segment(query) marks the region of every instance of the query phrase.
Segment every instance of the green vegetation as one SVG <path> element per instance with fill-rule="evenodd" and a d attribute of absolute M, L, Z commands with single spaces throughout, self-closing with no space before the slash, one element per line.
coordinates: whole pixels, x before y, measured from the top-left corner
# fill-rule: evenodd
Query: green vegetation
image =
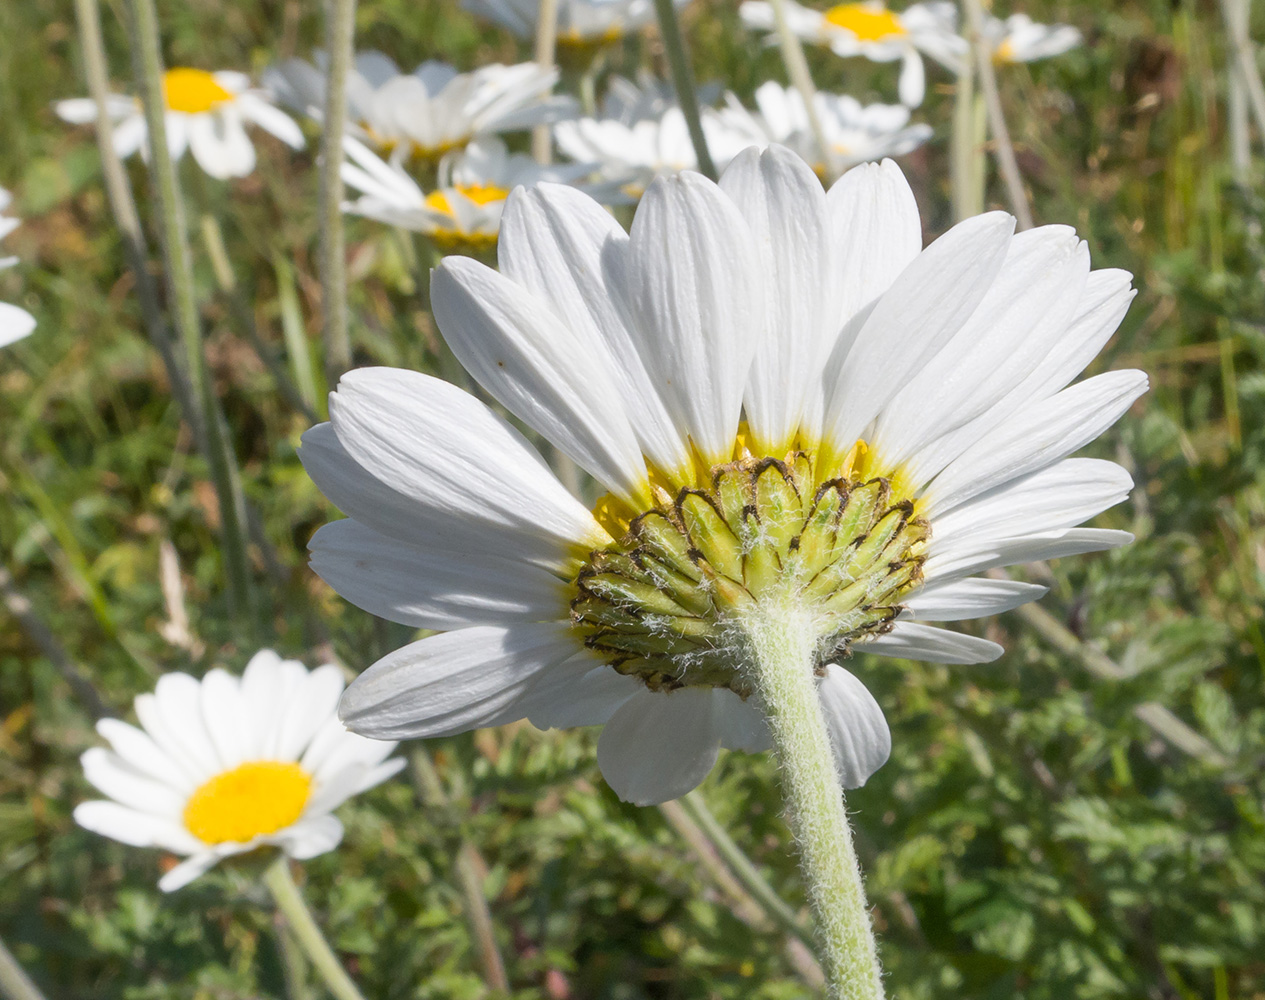
<path fill-rule="evenodd" d="M 1026 13 L 1080 26 L 1089 44 L 1053 61 L 1003 70 L 1002 95 L 1038 222 L 1072 223 L 1089 242 L 1095 266 L 1132 270 L 1140 295 L 1096 370 L 1136 365 L 1151 373 L 1153 389 L 1091 452 L 1125 463 L 1138 483 L 1132 498 L 1096 523 L 1137 533 L 1129 548 L 1016 572 L 1052 587 L 1040 610 L 976 623 L 1009 651 L 995 664 L 960 668 L 862 658 L 858 666 L 892 724 L 894 755 L 864 789 L 850 795 L 891 994 L 902 999 L 1258 1000 L 1265 996 L 1265 207 L 1261 154 L 1236 181 L 1227 126 L 1228 50 L 1217 4 L 1192 0 L 1026 0 Z M 77 756 L 96 740 L 87 703 L 13 613 L 23 594 L 111 713 L 120 713 L 166 669 L 239 668 L 263 644 L 315 664 L 335 655 L 356 671 L 409 636 L 337 599 L 305 566 L 306 539 L 335 513 L 304 474 L 294 450 L 307 424 L 249 343 L 249 320 L 300 386 L 321 380 L 314 159 L 262 138 L 260 170 L 226 186 L 181 163 L 191 219 L 218 218 L 238 283 L 237 299 L 219 292 L 199 226 L 191 226 L 211 370 L 257 522 L 253 616 L 229 615 L 215 491 L 145 333 L 90 134 L 57 121 L 50 102 L 86 93 L 70 0 L 0 3 L 0 175 L 25 223 L 5 243 L 24 265 L 0 276 L 0 295 L 37 315 L 37 333 L 0 356 L 0 550 L 13 583 L 0 624 L 0 936 L 51 999 L 136 1000 L 319 996 L 288 983 L 283 939 L 256 869 L 219 870 L 170 898 L 156 891 L 161 856 L 108 842 L 73 825 L 71 808 L 89 794 Z M 590 731 L 542 734 L 525 725 L 426 743 L 445 798 L 399 778 L 346 806 L 344 846 L 303 866 L 305 896 L 366 996 L 386 1000 L 491 997 L 463 908 L 459 857 L 481 874 L 515 999 L 789 998 L 807 995 L 781 932 L 720 886 L 662 811 L 622 805 L 599 778 Z M 414 251 L 383 226 L 353 219 L 348 229 L 355 362 L 448 370 L 415 280 Z M 255 70 L 317 44 L 320 5 L 277 0 L 185 4 L 160 3 L 169 63 Z M 409 64 L 439 56 L 463 67 L 529 58 L 529 48 L 438 0 L 362 0 L 357 41 Z M 701 790 L 711 808 L 780 896 L 797 909 L 804 904 L 770 760 L 729 754 Z M 697 0 L 684 19 L 698 75 L 748 96 L 765 78 L 786 79 L 778 55 L 739 26 L 734 3 Z M 948 131 L 954 102 L 948 77 L 931 66 L 928 102 L 914 117 L 936 126 L 932 144 L 904 159 L 931 236 L 949 225 Z M 808 51 L 818 87 L 893 101 L 896 69 Z M 113 82 L 129 89 L 130 60 L 117 0 L 103 8 Z M 611 55 L 612 69 L 665 68 L 654 41 L 635 38 Z M 140 161 L 128 164 L 144 217 L 151 206 Z M 1004 188 L 994 177 L 988 202 L 1006 208 Z M 179 576 L 159 571 L 174 552 Z"/>

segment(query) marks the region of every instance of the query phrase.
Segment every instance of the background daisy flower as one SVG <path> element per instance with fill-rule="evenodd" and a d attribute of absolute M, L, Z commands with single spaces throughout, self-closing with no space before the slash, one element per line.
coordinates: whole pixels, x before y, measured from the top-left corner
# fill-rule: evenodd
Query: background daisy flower
<path fill-rule="evenodd" d="M 745 663 L 763 622 L 807 644 L 841 782 L 859 786 L 889 755 L 888 724 L 862 681 L 839 664 L 853 650 L 950 663 L 990 661 L 1003 651 L 995 642 L 926 624 L 995 614 L 1041 596 L 1043 587 L 974 576 L 988 568 L 1121 545 L 1128 534 L 1075 526 L 1127 497 L 1132 479 L 1115 463 L 1066 457 L 1109 427 L 1147 386 L 1142 372 L 1110 372 L 1066 388 L 1113 333 L 1132 297 L 1127 273 L 1090 270 L 1087 249 L 1069 227 L 1044 227 L 1015 235 L 1012 217 L 995 212 L 965 221 L 923 250 L 918 209 L 902 174 L 892 161 L 852 169 L 827 192 L 800 157 L 778 146 L 740 153 L 717 185 L 690 171 L 652 183 L 627 234 L 596 202 L 569 188 L 546 184 L 514 193 L 503 213 L 498 272 L 468 258 L 446 258 L 432 279 L 433 314 L 452 351 L 488 394 L 594 479 L 584 500 L 567 492 L 523 435 L 475 397 L 437 378 L 390 368 L 348 372 L 330 399 L 331 420 L 306 433 L 300 455 L 314 481 L 350 518 L 323 527 L 311 541 L 313 568 L 344 597 L 370 612 L 411 626 L 445 631 L 384 657 L 350 686 L 339 711 L 352 730 L 383 739 L 436 736 L 527 718 L 539 727 L 603 724 L 597 760 L 612 789 L 632 803 L 658 803 L 687 793 L 709 773 L 720 748 L 761 751 L 771 738 Z"/>
<path fill-rule="evenodd" d="M 519 130 L 573 115 L 578 107 L 574 98 L 550 95 L 558 77 L 558 71 L 530 62 L 513 65 L 490 64 L 464 74 L 445 62 L 428 60 L 406 75 L 390 57 L 376 51 L 359 52 L 347 84 L 348 115 L 352 133 L 380 152 L 436 159 L 469 143 L 474 137 Z M 319 66 L 294 58 L 266 72 L 264 79 L 282 101 L 320 121 L 324 104 L 324 72 Z"/>
<path fill-rule="evenodd" d="M 29 335 L 35 327 L 35 320 L 27 311 L 11 304 L 0 302 L 0 347 L 7 346 Z M 12 217 L 0 215 L 0 239 L 4 238 L 20 224 L 20 220 Z M 0 187 L 0 214 L 7 209 L 12 200 L 10 192 Z M 0 270 L 8 269 L 17 263 L 17 257 L 0 257 Z"/>
<path fill-rule="evenodd" d="M 906 106 L 881 104 L 863 105 L 851 96 L 816 92 L 817 114 L 836 169 L 845 169 L 860 163 L 908 153 L 928 140 L 934 130 L 927 124 L 909 124 L 910 112 Z M 749 137 L 749 144 L 780 143 L 796 151 L 822 175 L 825 171 L 816 140 L 811 131 L 803 99 L 798 90 L 768 81 L 755 90 L 755 112 L 745 108 L 733 93 L 726 94 L 727 105 L 719 115 L 733 131 Z"/>
<path fill-rule="evenodd" d="M 844 3 L 819 11 L 785 0 L 787 20 L 792 31 L 806 41 L 828 47 L 841 57 L 862 56 L 877 62 L 902 61 L 898 88 L 901 102 L 912 107 L 920 106 L 925 94 L 925 73 L 921 56 L 925 54 L 951 69 L 966 50 L 966 43 L 956 33 L 957 12 L 954 4 L 945 0 L 914 3 L 902 11 L 892 11 L 879 0 Z M 771 6 L 764 0 L 744 0 L 739 9 L 742 20 L 749 28 L 772 31 L 775 25 Z"/>
<path fill-rule="evenodd" d="M 85 778 L 108 798 L 79 804 L 74 820 L 89 830 L 131 846 L 160 848 L 186 858 L 158 881 L 162 891 L 178 890 L 225 858 L 272 845 L 295 859 L 306 859 L 336 848 L 344 832 L 333 812 L 343 801 L 384 781 L 404 765 L 403 759 L 385 760 L 395 744 L 368 740 L 347 732 L 334 713 L 345 683 L 339 668 L 328 664 L 310 672 L 300 662 L 284 660 L 268 649 L 253 656 L 240 679 L 220 669 L 211 670 L 201 681 L 180 672 L 162 676 L 153 692 L 134 700 L 140 728 L 108 718 L 96 726 L 111 748 L 92 748 L 81 756 Z"/>
<path fill-rule="evenodd" d="M 398 164 L 388 164 L 353 139 L 344 144 L 350 160 L 343 167 L 343 180 L 362 195 L 346 205 L 344 210 L 395 226 L 424 233 L 443 250 L 480 250 L 495 244 L 506 199 L 516 186 L 531 186 L 543 181 L 570 182 L 593 173 L 593 164 L 541 165 L 525 154 L 510 154 L 502 140 L 489 136 L 445 157 L 438 166 L 436 188 L 427 194 Z"/>
<path fill-rule="evenodd" d="M 613 42 L 656 21 L 652 0 L 559 0 L 557 18 L 557 42 L 563 46 L 574 46 L 600 42 Z M 507 28 L 520 38 L 529 39 L 534 38 L 540 0 L 462 0 L 463 8 Z M 678 7 L 684 7 L 690 0 L 674 0 Z"/>
<path fill-rule="evenodd" d="M 302 149 L 306 144 L 300 128 L 288 115 L 274 106 L 265 91 L 251 88 L 248 76 L 234 71 L 211 72 L 185 67 L 167 69 L 163 79 L 167 141 L 173 159 L 181 158 L 187 148 L 205 172 L 218 180 L 250 175 L 256 164 L 256 152 L 246 130 L 246 124 L 257 125 L 294 149 Z M 122 159 L 144 150 L 147 133 L 143 110 L 136 99 L 112 94 L 106 108 L 115 123 L 114 148 Z M 90 98 L 57 101 L 56 110 L 61 118 L 76 125 L 96 122 L 98 108 Z"/>
<path fill-rule="evenodd" d="M 1083 39 L 1079 30 L 1072 26 L 1064 24 L 1045 25 L 1035 22 L 1026 14 L 1016 13 L 1003 20 L 990 16 L 986 19 L 983 30 L 984 39 L 992 46 L 994 60 L 999 63 L 1029 62 L 1060 55 L 1082 44 Z"/>

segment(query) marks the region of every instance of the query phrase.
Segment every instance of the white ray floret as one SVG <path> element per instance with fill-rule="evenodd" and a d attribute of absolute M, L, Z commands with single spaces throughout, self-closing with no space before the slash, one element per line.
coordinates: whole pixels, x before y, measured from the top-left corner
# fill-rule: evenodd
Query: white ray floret
<path fill-rule="evenodd" d="M 967 48 L 965 41 L 956 34 L 957 6 L 947 0 L 931 0 L 912 4 L 900 12 L 892 10 L 879 0 L 840 3 L 821 12 L 790 0 L 783 0 L 790 29 L 805 41 L 829 47 L 841 57 L 863 56 L 875 62 L 900 61 L 899 94 L 901 102 L 913 108 L 921 104 L 925 93 L 925 71 L 921 56 L 925 55 L 950 68 L 955 68 Z M 766 0 L 744 0 L 739 9 L 744 24 L 753 29 L 772 31 L 775 25 L 772 7 Z"/>
<path fill-rule="evenodd" d="M 35 328 L 35 319 L 25 310 L 11 304 L 0 302 L 0 348 L 27 337 Z M 0 214 L 0 240 L 12 232 L 20 223 L 19 219 Z M 5 212 L 12 201 L 10 192 L 0 187 L 0 213 Z M 0 270 L 8 269 L 17 263 L 17 257 L 0 257 Z"/>
<path fill-rule="evenodd" d="M 577 106 L 574 99 L 551 94 L 559 76 L 556 69 L 530 62 L 513 65 L 490 64 L 462 74 L 448 63 L 428 59 L 410 73 L 403 73 L 392 59 L 376 50 L 358 53 L 346 87 L 350 133 L 381 152 L 399 157 L 416 156 L 433 159 L 462 148 L 477 137 L 521 130 L 574 115 Z M 263 79 L 283 102 L 319 121 L 323 114 L 325 88 L 322 57 L 315 64 L 293 58 L 269 70 Z"/>
<path fill-rule="evenodd" d="M 910 124 L 910 110 L 902 105 L 873 104 L 865 106 L 851 96 L 817 92 L 815 103 L 819 122 L 835 169 L 843 170 L 864 162 L 903 155 L 919 147 L 932 136 L 932 128 L 924 123 Z M 817 141 L 811 129 L 803 97 L 795 88 L 768 81 L 755 91 L 756 111 L 749 111 L 732 92 L 726 95 L 726 106 L 718 113 L 731 133 L 746 137 L 745 145 L 781 144 L 795 150 L 821 174 L 826 172 Z"/>
<path fill-rule="evenodd" d="M 602 496 L 592 507 L 567 493 L 526 438 L 480 401 L 438 378 L 386 368 L 349 372 L 331 397 L 331 420 L 306 434 L 300 454 L 314 481 L 350 518 L 324 526 L 311 542 L 314 568 L 342 595 L 377 615 L 446 633 L 408 645 L 371 667 L 344 695 L 340 712 L 353 731 L 388 739 L 439 735 L 526 718 L 541 727 L 604 724 L 597 757 L 606 780 L 626 800 L 652 804 L 686 793 L 705 777 L 721 748 L 762 751 L 771 739 L 748 667 L 755 620 L 802 622 L 841 782 L 856 787 L 887 759 L 892 735 L 860 672 L 839 665 L 853 651 L 960 664 L 994 659 L 1003 649 L 991 641 L 927 624 L 997 614 L 1042 595 L 1042 587 L 978 578 L 989 568 L 1110 548 L 1128 541 L 1128 533 L 1076 526 L 1126 498 L 1130 476 L 1115 463 L 1069 456 L 1120 417 L 1147 385 L 1141 372 L 1112 372 L 1070 385 L 1116 328 L 1133 294 L 1122 271 L 1091 271 L 1085 245 L 1065 226 L 1014 234 L 1013 218 L 997 212 L 964 221 L 924 249 L 916 201 L 895 163 L 858 165 L 826 192 L 808 165 L 788 148 L 741 151 L 716 185 L 689 170 L 651 183 L 627 233 L 594 201 L 575 189 L 546 183 L 512 193 L 502 217 L 498 272 L 468 258 L 447 257 L 432 278 L 433 314 L 450 348 L 490 397 L 593 477 Z"/>
<path fill-rule="evenodd" d="M 107 798 L 79 804 L 73 814 L 79 825 L 131 846 L 158 848 L 185 858 L 158 881 L 163 891 L 180 889 L 224 859 L 267 846 L 300 860 L 333 850 L 343 838 L 343 826 L 332 812 L 348 799 L 381 783 L 404 766 L 403 759 L 386 760 L 396 744 L 367 739 L 348 732 L 335 713 L 344 685 L 340 669 L 330 664 L 312 671 L 267 649 L 253 656 L 241 678 L 215 668 L 199 680 L 181 672 L 162 676 L 154 692 L 135 699 L 139 728 L 115 719 L 102 720 L 96 728 L 111 748 L 92 748 L 81 757 L 86 779 Z"/>
<path fill-rule="evenodd" d="M 424 233 L 444 249 L 486 247 L 495 243 L 504 206 L 511 191 L 520 186 L 533 186 L 543 181 L 572 182 L 593 173 L 593 164 L 541 165 L 525 154 L 509 153 L 503 141 L 493 135 L 470 143 L 467 147 L 443 157 L 438 166 L 436 188 L 427 194 L 399 163 L 383 161 L 357 140 L 348 138 L 344 144 L 348 158 L 342 169 L 344 182 L 361 196 L 343 206 L 348 212 Z"/>
<path fill-rule="evenodd" d="M 185 67 L 168 68 L 163 77 L 167 143 L 173 159 L 179 159 L 188 150 L 202 169 L 213 178 L 224 179 L 248 176 L 256 166 L 256 152 L 245 126 L 256 125 L 297 150 L 306 144 L 299 126 L 284 112 L 275 107 L 266 91 L 251 87 L 248 76 L 234 71 L 211 72 Z M 106 107 L 114 123 L 115 152 L 123 159 L 146 149 L 147 129 L 143 111 L 137 99 L 111 94 Z M 75 124 L 89 124 L 97 120 L 97 105 L 89 98 L 62 100 L 55 106 L 60 118 Z"/>

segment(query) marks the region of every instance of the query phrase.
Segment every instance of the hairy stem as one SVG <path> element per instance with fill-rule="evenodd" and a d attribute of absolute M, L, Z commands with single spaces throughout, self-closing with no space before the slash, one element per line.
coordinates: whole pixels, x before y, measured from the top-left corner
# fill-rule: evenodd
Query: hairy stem
<path fill-rule="evenodd" d="M 543 68 L 551 69 L 555 66 L 559 0 L 539 0 L 534 48 L 534 60 Z M 547 124 L 539 124 L 532 129 L 531 146 L 533 158 L 542 165 L 550 163 L 552 158 L 551 126 Z"/>
<path fill-rule="evenodd" d="M 266 870 L 263 879 L 300 946 L 331 993 L 338 1000 L 364 1000 L 363 995 L 352 981 L 322 934 L 291 875 L 288 858 L 283 855 Z"/>
<path fill-rule="evenodd" d="M 814 913 L 831 1000 L 882 1000 L 884 994 L 873 931 L 838 775 L 814 677 L 815 651 L 813 630 L 793 608 L 772 607 L 757 612 L 741 623 L 748 640 L 751 673 L 771 727 L 791 827 L 797 842 L 810 905 Z"/>

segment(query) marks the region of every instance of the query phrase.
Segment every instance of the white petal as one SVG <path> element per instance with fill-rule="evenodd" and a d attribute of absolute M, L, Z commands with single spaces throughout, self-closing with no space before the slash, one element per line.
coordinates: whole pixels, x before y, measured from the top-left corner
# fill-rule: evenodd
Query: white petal
<path fill-rule="evenodd" d="M 349 687 L 340 704 L 340 717 L 353 732 L 379 739 L 397 739 L 449 735 L 493 723 L 522 697 L 538 674 L 576 654 L 578 644 L 565 623 L 522 624 L 507 628 L 475 627 L 433 636 L 408 645 L 376 662 Z"/>
<path fill-rule="evenodd" d="M 1004 213 L 992 212 L 959 223 L 923 251 L 900 275 L 875 305 L 844 357 L 838 347 L 828 367 L 826 431 L 841 454 L 846 452 L 891 397 L 914 374 L 961 328 L 987 292 L 1004 260 L 1015 220 Z"/>
<path fill-rule="evenodd" d="M 984 579 L 963 579 L 924 587 L 902 602 L 913 619 L 921 621 L 957 621 L 1000 614 L 1026 603 L 1040 599 L 1049 589 L 1043 586 L 1016 581 Z"/>
<path fill-rule="evenodd" d="M 294 149 L 303 149 L 306 143 L 302 130 L 290 116 L 253 94 L 243 94 L 238 99 L 237 103 L 244 117 L 265 130 Z"/>
<path fill-rule="evenodd" d="M 620 674 L 587 650 L 580 653 L 546 671 L 541 672 L 516 704 L 516 709 L 538 729 L 581 727 L 605 723 L 626 700 L 645 688 L 637 679 Z"/>
<path fill-rule="evenodd" d="M 762 288 L 749 231 L 733 203 L 711 182 L 700 175 L 688 172 L 656 180 L 644 195 L 633 222 L 630 250 L 623 273 L 606 272 L 607 281 L 616 293 L 626 325 L 634 332 L 651 381 L 682 436 L 688 435 L 705 459 L 715 464 L 727 460 L 732 453 L 742 405 L 742 399 L 763 311 Z"/>
<path fill-rule="evenodd" d="M 201 685 L 196 679 L 184 673 L 168 673 L 159 678 L 150 703 L 144 695 L 136 699 L 135 707 L 143 727 L 167 750 L 179 755 L 199 776 L 200 780 L 205 780 L 221 769 L 219 758 L 204 724 L 201 703 Z"/>
<path fill-rule="evenodd" d="M 240 680 L 219 668 L 210 670 L 203 678 L 201 696 L 203 720 L 216 751 L 222 768 L 230 770 L 246 760 L 254 742 L 245 735 L 244 726 L 247 719 L 246 710 L 242 703 Z"/>
<path fill-rule="evenodd" d="M 157 781 L 185 794 L 192 792 L 196 785 L 180 767 L 170 760 L 165 751 L 144 731 L 116 719 L 107 718 L 99 721 L 96 726 L 97 732 L 110 743 L 115 754 L 138 771 L 147 774 Z"/>
<path fill-rule="evenodd" d="M 330 399 L 331 419 L 340 442 L 359 464 L 389 487 L 419 501 L 441 518 L 477 524 L 481 520 L 516 534 L 535 535 L 565 551 L 578 544 L 586 548 L 598 548 L 609 538 L 584 507 L 567 493 L 522 434 L 472 396 L 444 381 L 412 371 L 379 368 L 355 370 L 344 375 Z"/>
<path fill-rule="evenodd" d="M 334 664 L 325 664 L 306 674 L 292 693 L 288 703 L 274 706 L 276 732 L 274 750 L 276 759 L 286 761 L 298 761 L 319 729 L 334 717 L 344 688 L 342 671 Z"/>
<path fill-rule="evenodd" d="M 580 337 L 603 344 L 616 363 L 611 367 L 626 414 L 635 417 L 633 428 L 643 451 L 661 468 L 681 468 L 688 460 L 688 451 L 650 380 L 633 335 L 622 320 L 604 276 L 604 265 L 620 271 L 628 253 L 629 239 L 615 220 L 590 197 L 568 186 L 544 183 L 515 190 L 508 199 L 501 223 L 498 253 L 501 272 L 551 305 Z"/>
<path fill-rule="evenodd" d="M 922 102 L 925 95 L 925 71 L 921 57 L 917 51 L 910 46 L 903 55 L 898 85 L 900 100 L 906 107 L 918 107 Z"/>
<path fill-rule="evenodd" d="M 254 168 L 256 161 L 255 152 L 238 113 L 226 110 L 216 114 L 197 114 L 188 116 L 188 136 L 190 149 L 196 161 L 210 176 L 221 180 L 248 175 Z"/>
<path fill-rule="evenodd" d="M 739 154 L 721 176 L 721 189 L 737 204 L 751 231 L 761 277 L 768 287 L 745 399 L 746 416 L 759 454 L 784 454 L 800 427 L 805 390 L 820 365 L 839 309 L 835 295 L 826 196 L 817 178 L 804 160 L 784 147 L 774 146 L 762 152 L 752 147 Z"/>
<path fill-rule="evenodd" d="M 248 759 L 279 759 L 279 744 L 281 733 L 279 721 L 283 713 L 297 698 L 306 681 L 307 671 L 300 662 L 289 660 L 283 660 L 273 651 L 265 650 L 253 656 L 242 676 L 242 702 L 248 718 L 243 733 L 249 749 Z"/>
<path fill-rule="evenodd" d="M 630 501 L 649 500 L 646 467 L 612 372 L 614 362 L 601 342 L 573 330 L 565 317 L 555 313 L 545 302 L 485 265 L 470 258 L 456 255 L 446 258 L 432 274 L 431 295 L 436 322 L 459 361 L 502 404 L 594 476 L 607 489 Z"/>
<path fill-rule="evenodd" d="M 727 749 L 751 753 L 765 752 L 772 748 L 772 735 L 763 712 L 755 698 L 742 699 L 728 689 L 715 689 L 713 693 L 716 730 L 722 746 Z"/>
<path fill-rule="evenodd" d="M 206 851 L 190 857 L 163 875 L 158 884 L 160 890 L 167 893 L 179 890 L 204 874 L 220 860 L 220 854 L 213 851 Z"/>
<path fill-rule="evenodd" d="M 306 860 L 335 849 L 341 841 L 344 833 L 342 823 L 334 816 L 327 814 L 302 820 L 277 837 L 282 840 L 287 854 L 297 860 Z"/>
<path fill-rule="evenodd" d="M 1103 460 L 1075 458 L 1064 460 L 1053 466 L 993 490 L 962 505 L 935 519 L 930 547 L 932 553 L 946 552 L 959 543 L 971 544 L 981 538 L 1007 538 L 1029 534 L 1043 534 L 1072 527 L 1126 499 L 1133 480 L 1121 466 Z"/>
<path fill-rule="evenodd" d="M 139 114 L 135 114 L 121 120 L 115 125 L 112 135 L 112 145 L 117 156 L 122 160 L 135 154 L 145 144 L 147 136 L 147 127 L 145 119 Z"/>
<path fill-rule="evenodd" d="M 127 807 L 149 814 L 175 819 L 181 815 L 186 797 L 169 786 L 154 780 L 145 773 L 126 763 L 123 759 L 100 747 L 93 747 L 83 753 L 81 760 L 85 778 L 96 788 L 111 799 Z"/>
<path fill-rule="evenodd" d="M 477 558 L 436 548 L 425 548 L 388 538 L 349 518 L 324 525 L 309 542 L 312 569 L 345 599 L 379 617 L 416 627 L 445 631 L 473 625 L 562 619 L 567 616 L 569 595 L 567 584 L 545 571 L 524 561 L 482 554 Z"/>
<path fill-rule="evenodd" d="M 995 538 L 963 539 L 958 543 L 932 553 L 924 566 L 925 577 L 929 582 L 956 579 L 992 568 L 1053 559 L 1116 548 L 1132 542 L 1134 536 L 1127 531 L 1083 528 L 1009 538 Z"/>
<path fill-rule="evenodd" d="M 926 494 L 924 509 L 930 517 L 946 511 L 997 486 L 1049 466 L 1093 440 L 1114 424 L 1147 389 L 1147 375 L 1141 371 L 1121 370 L 1093 377 L 1021 412 L 968 449 L 933 481 Z"/>
<path fill-rule="evenodd" d="M 24 309 L 5 303 L 0 303 L 0 347 L 5 347 L 26 337 L 35 329 L 36 322 L 33 316 Z"/>
<path fill-rule="evenodd" d="M 835 664 L 827 664 L 825 676 L 818 681 L 817 689 L 828 731 L 840 780 L 844 788 L 859 788 L 887 761 L 891 750 L 891 735 L 882 710 L 867 688 L 850 672 Z"/>
<path fill-rule="evenodd" d="M 864 643 L 858 643 L 854 648 L 858 651 L 892 657 L 950 664 L 970 664 L 993 661 L 1003 654 L 1005 648 L 991 641 L 939 628 L 898 620 L 891 632 Z"/>
<path fill-rule="evenodd" d="M 711 770 L 718 756 L 720 737 L 715 724 L 713 692 L 708 688 L 684 688 L 670 693 L 645 691 L 639 692 L 622 705 L 603 729 L 598 743 L 597 758 L 604 778 L 620 798 L 637 805 L 653 805 L 680 797 L 700 784 Z"/>
<path fill-rule="evenodd" d="M 97 800 L 80 803 L 74 810 L 74 820 L 82 827 L 100 835 L 131 846 L 160 848 L 181 854 L 191 853 L 201 850 L 203 845 L 175 820 L 137 811 L 115 802 Z"/>

